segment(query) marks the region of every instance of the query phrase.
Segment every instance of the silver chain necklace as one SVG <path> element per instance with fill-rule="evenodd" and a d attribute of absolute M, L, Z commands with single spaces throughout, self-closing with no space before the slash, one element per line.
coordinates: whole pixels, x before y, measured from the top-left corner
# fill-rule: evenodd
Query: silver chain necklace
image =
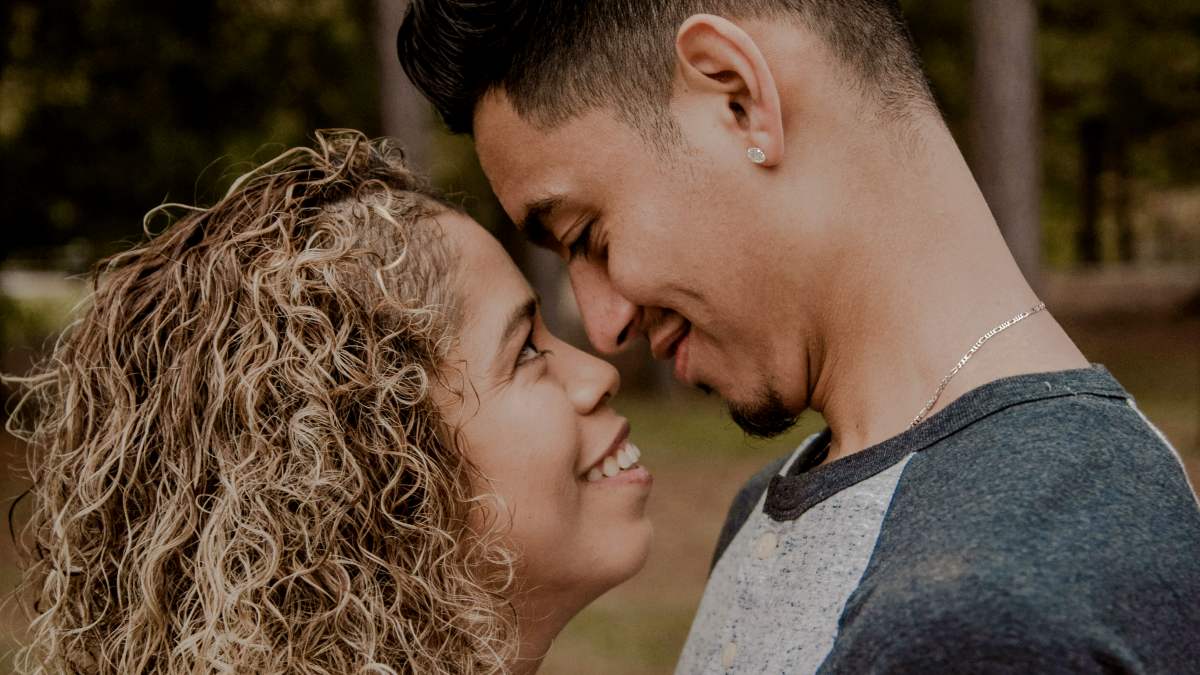
<path fill-rule="evenodd" d="M 991 329 L 980 337 L 941 381 L 933 395 L 912 421 L 910 428 L 917 426 L 925 417 L 937 402 L 949 382 L 970 359 L 988 340 L 1024 319 L 1045 309 L 1046 305 L 1042 302 L 1029 309 L 1018 314 Z"/>

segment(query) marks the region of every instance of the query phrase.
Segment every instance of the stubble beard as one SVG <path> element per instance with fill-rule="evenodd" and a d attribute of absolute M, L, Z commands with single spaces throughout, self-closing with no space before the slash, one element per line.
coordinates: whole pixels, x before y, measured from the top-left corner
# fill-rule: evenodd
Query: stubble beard
<path fill-rule="evenodd" d="M 744 432 L 753 437 L 767 439 L 780 435 L 789 430 L 796 424 L 798 417 L 785 406 L 781 395 L 771 387 L 764 385 L 751 402 L 728 401 L 727 405 L 731 418 Z"/>

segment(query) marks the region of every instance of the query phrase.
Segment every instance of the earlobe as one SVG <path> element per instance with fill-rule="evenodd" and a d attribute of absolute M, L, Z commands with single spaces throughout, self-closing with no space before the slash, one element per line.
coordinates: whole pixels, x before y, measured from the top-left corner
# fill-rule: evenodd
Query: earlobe
<path fill-rule="evenodd" d="M 730 131 L 741 136 L 741 149 L 754 163 L 763 166 L 775 166 L 782 160 L 784 145 L 782 115 L 778 89 L 767 60 L 751 36 L 737 24 L 716 15 L 698 14 L 690 17 L 680 26 L 675 43 L 677 64 L 688 91 L 694 95 L 711 96 L 720 104 L 722 114 Z"/>

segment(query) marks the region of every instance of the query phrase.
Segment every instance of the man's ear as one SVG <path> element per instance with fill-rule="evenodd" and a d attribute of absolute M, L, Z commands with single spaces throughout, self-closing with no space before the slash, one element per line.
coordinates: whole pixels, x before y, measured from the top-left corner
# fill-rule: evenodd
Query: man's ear
<path fill-rule="evenodd" d="M 709 93 L 724 97 L 730 130 L 743 134 L 746 148 L 757 146 L 766 156 L 765 166 L 777 165 L 781 160 L 785 149 L 779 93 L 774 78 L 764 56 L 750 35 L 731 21 L 715 15 L 698 14 L 690 17 L 682 24 L 677 34 L 675 45 L 678 65 L 687 88 L 699 93 Z"/>

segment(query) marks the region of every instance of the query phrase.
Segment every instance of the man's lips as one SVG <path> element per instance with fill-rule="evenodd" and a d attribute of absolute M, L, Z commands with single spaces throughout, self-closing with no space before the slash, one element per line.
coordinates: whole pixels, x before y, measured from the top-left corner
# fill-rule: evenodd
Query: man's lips
<path fill-rule="evenodd" d="M 668 333 L 658 335 L 651 341 L 651 349 L 653 357 L 660 360 L 667 360 L 673 358 L 680 343 L 690 333 L 690 324 L 685 322 L 680 324 L 678 328 Z"/>
<path fill-rule="evenodd" d="M 687 370 L 689 361 L 690 351 L 690 328 L 684 334 L 676 343 L 673 350 L 675 355 L 674 375 L 678 381 L 685 383 L 689 383 Z"/>

